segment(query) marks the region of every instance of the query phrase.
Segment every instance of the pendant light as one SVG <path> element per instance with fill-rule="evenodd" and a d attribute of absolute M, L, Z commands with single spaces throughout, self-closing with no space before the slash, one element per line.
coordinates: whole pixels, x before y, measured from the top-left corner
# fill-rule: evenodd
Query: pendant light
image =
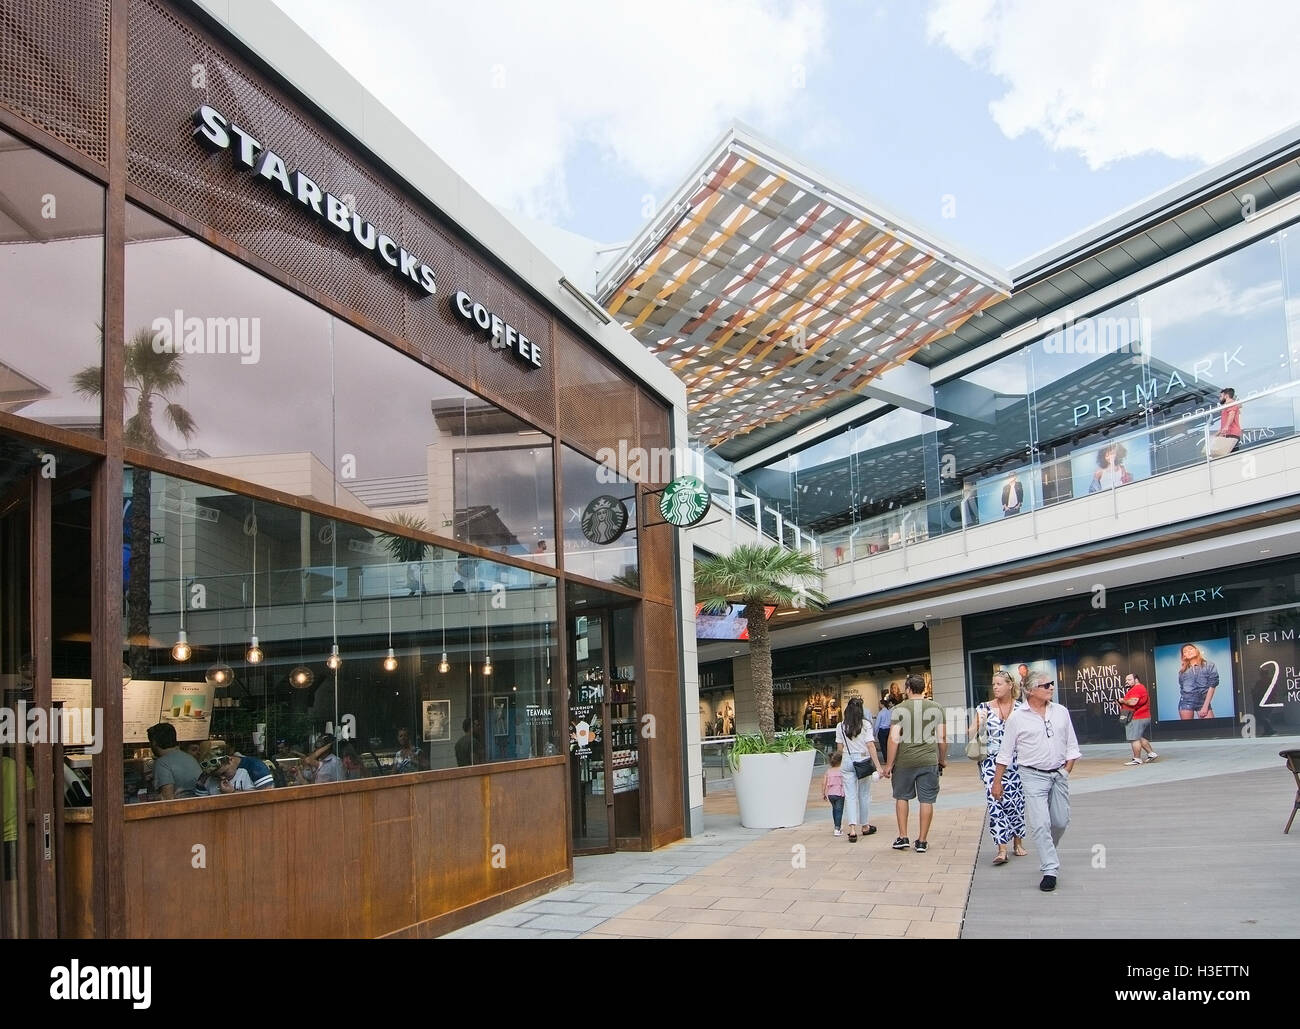
<path fill-rule="evenodd" d="M 446 625 L 445 602 L 446 590 L 444 584 L 440 583 L 440 589 L 442 624 L 442 650 L 441 659 L 438 665 L 438 673 L 443 674 L 449 673 L 450 668 L 446 646 Z"/>
<path fill-rule="evenodd" d="M 303 665 L 299 665 L 289 672 L 289 682 L 291 687 L 298 689 L 305 689 L 310 687 L 314 681 L 314 674 L 311 669 Z"/>
<path fill-rule="evenodd" d="M 336 575 L 337 545 L 336 538 L 337 528 L 336 523 L 330 523 L 331 558 L 332 566 L 331 590 L 332 632 L 332 645 L 330 654 L 326 660 L 326 664 L 329 669 L 336 672 L 341 666 L 342 661 L 337 640 L 337 586 Z"/>
<path fill-rule="evenodd" d="M 216 687 L 224 687 L 230 685 L 234 678 L 233 668 L 219 660 L 209 668 L 205 676 L 206 682 Z"/>
<path fill-rule="evenodd" d="M 249 645 L 245 655 L 246 661 L 251 664 L 260 663 L 264 657 L 264 653 L 260 647 L 256 629 L 256 553 L 258 529 L 257 525 L 256 514 L 254 513 L 250 515 L 251 529 L 248 534 L 252 537 L 253 549 L 252 574 L 252 630 Z"/>
<path fill-rule="evenodd" d="M 178 586 L 180 597 L 179 615 L 180 623 L 177 640 L 171 649 L 171 655 L 176 662 L 181 663 L 188 661 L 192 655 L 185 628 L 185 612 L 186 606 L 184 570 L 184 498 L 182 490 L 178 507 L 179 534 Z"/>
<path fill-rule="evenodd" d="M 387 571 L 388 617 L 388 645 L 387 654 L 382 663 L 383 669 L 387 672 L 392 673 L 398 668 L 398 662 L 392 644 L 392 613 L 391 606 L 392 595 L 391 572 L 391 563 L 385 567 Z"/>
<path fill-rule="evenodd" d="M 218 611 L 219 637 L 219 654 L 217 662 L 210 666 L 205 675 L 205 681 L 214 687 L 219 688 L 230 686 L 234 679 L 234 673 L 232 668 L 224 662 L 224 608 L 219 606 Z"/>
<path fill-rule="evenodd" d="M 488 623 L 488 617 L 489 609 L 488 602 L 485 598 L 484 607 L 484 617 L 485 629 L 484 644 L 485 654 L 484 663 L 482 667 L 482 674 L 490 677 L 493 673 L 493 668 L 490 653 Z"/>

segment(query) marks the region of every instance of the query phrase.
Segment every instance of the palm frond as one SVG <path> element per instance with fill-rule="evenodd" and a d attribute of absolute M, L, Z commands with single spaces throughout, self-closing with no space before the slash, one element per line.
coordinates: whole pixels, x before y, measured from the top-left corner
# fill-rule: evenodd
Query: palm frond
<path fill-rule="evenodd" d="M 86 397 L 99 397 L 102 393 L 103 368 L 97 365 L 84 368 L 73 376 L 72 382 L 75 392 Z"/>

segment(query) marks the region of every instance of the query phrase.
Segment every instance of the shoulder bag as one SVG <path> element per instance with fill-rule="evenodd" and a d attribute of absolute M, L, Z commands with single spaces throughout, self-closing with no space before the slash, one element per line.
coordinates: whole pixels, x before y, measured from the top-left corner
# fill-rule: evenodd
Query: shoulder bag
<path fill-rule="evenodd" d="M 1127 725 L 1133 720 L 1135 708 L 1125 706 L 1119 716 L 1120 725 Z"/>
<path fill-rule="evenodd" d="M 860 759 L 854 759 L 852 763 L 855 777 L 859 780 L 868 779 L 876 770 L 875 764 L 868 755 Z M 868 733 L 867 724 L 864 720 L 862 729 L 858 738 Z M 847 734 L 843 734 L 846 752 L 848 748 L 849 738 Z M 839 731 L 843 732 L 842 723 Z"/>
<path fill-rule="evenodd" d="M 987 718 L 987 712 L 984 718 L 977 715 L 978 720 L 977 733 L 967 741 L 965 748 L 966 757 L 972 760 L 979 761 L 988 757 Z"/>

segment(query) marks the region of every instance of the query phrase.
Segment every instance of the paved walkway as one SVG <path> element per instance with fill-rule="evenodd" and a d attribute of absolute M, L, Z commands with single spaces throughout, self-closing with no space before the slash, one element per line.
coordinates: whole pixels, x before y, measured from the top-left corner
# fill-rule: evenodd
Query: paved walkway
<path fill-rule="evenodd" d="M 1296 791 L 1277 751 L 1300 745 L 1297 737 L 1162 744 L 1159 761 L 1139 768 L 1122 765 L 1129 752 L 1126 744 L 1088 746 L 1072 780 L 1072 824 L 1063 844 L 1060 888 L 1048 896 L 1037 891 L 1038 863 L 1033 853 L 998 869 L 991 866 L 993 848 L 985 830 L 984 796 L 973 763 L 959 758 L 946 770 L 927 855 L 889 849 L 897 831 L 887 782 L 873 783 L 870 819 L 879 832 L 854 844 L 833 836 L 829 808 L 820 797 L 820 767 L 813 783 L 805 825 L 789 830 L 747 830 L 739 825 L 733 792 L 711 784 L 702 835 L 650 853 L 624 853 L 576 859 L 573 884 L 448 935 L 467 938 L 594 938 L 1079 937 L 1295 936 L 1300 920 L 1300 827 L 1287 837 L 1281 831 Z M 910 836 L 916 836 L 914 803 Z"/>

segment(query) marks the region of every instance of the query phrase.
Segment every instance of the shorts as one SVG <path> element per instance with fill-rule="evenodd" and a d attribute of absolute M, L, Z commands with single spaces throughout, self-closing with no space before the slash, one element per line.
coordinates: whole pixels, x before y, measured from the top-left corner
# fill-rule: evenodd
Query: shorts
<path fill-rule="evenodd" d="M 932 804 L 936 801 L 939 790 L 939 771 L 937 765 L 895 768 L 891 776 L 893 796 L 895 800 L 909 800 L 916 798 L 922 803 Z"/>
<path fill-rule="evenodd" d="M 1204 706 L 1208 691 L 1195 695 L 1181 695 L 1178 705 L 1178 710 L 1183 711 L 1198 711 Z"/>
<path fill-rule="evenodd" d="M 1125 739 L 1129 742 L 1134 742 L 1143 738 L 1149 739 L 1149 727 L 1152 720 L 1148 717 L 1143 719 L 1133 718 L 1125 727 Z"/>

